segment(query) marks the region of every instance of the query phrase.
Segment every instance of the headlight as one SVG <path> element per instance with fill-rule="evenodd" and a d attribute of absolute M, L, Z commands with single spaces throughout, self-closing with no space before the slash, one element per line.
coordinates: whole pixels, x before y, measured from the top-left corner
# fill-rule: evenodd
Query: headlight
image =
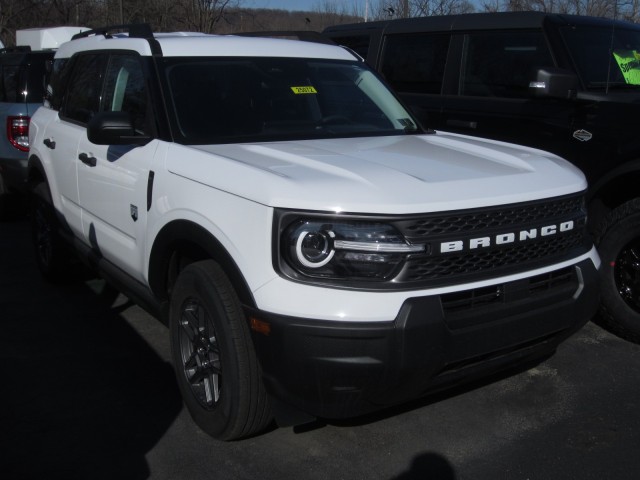
<path fill-rule="evenodd" d="M 315 279 L 368 281 L 387 281 L 395 276 L 409 254 L 423 252 L 425 245 L 410 245 L 393 226 L 380 222 L 361 220 L 318 218 L 297 218 L 283 228 L 280 238 L 280 254 L 286 268 L 294 277 L 302 279 L 309 277 Z"/>

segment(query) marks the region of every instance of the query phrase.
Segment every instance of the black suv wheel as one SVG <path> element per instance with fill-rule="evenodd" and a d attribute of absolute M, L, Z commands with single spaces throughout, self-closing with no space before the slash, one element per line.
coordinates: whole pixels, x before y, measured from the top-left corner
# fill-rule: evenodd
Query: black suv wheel
<path fill-rule="evenodd" d="M 632 341 L 640 343 L 640 199 L 634 199 L 613 210 L 604 220 L 597 235 L 597 242 L 602 262 L 601 271 L 601 288 L 602 300 L 600 314 L 597 320 L 601 325 L 622 337 Z"/>

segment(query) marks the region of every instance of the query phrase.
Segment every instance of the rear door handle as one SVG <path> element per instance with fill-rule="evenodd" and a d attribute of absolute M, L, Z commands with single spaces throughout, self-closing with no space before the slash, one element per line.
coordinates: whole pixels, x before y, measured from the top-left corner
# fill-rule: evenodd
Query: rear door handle
<path fill-rule="evenodd" d="M 55 149 L 56 143 L 56 142 L 51 139 L 48 138 L 43 141 L 44 145 L 48 147 L 50 149 Z"/>
<path fill-rule="evenodd" d="M 83 162 L 85 164 L 91 167 L 95 167 L 97 163 L 97 159 L 96 158 L 85 153 L 80 153 L 78 156 L 79 160 Z"/>

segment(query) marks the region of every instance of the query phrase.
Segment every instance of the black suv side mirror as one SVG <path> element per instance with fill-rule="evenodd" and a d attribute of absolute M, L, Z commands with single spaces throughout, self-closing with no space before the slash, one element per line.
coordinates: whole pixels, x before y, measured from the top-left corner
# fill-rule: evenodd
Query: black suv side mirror
<path fill-rule="evenodd" d="M 537 70 L 534 75 L 534 80 L 530 82 L 529 89 L 533 96 L 542 97 L 564 99 L 571 99 L 575 97 L 578 89 L 578 78 L 573 72 L 563 69 L 551 67 L 545 67 Z"/>
<path fill-rule="evenodd" d="M 151 141 L 151 137 L 147 136 L 136 135 L 136 133 L 130 115 L 126 112 L 117 111 L 119 112 L 102 112 L 97 114 L 88 122 L 87 131 L 87 135 L 90 142 L 99 145 L 145 145 Z"/>

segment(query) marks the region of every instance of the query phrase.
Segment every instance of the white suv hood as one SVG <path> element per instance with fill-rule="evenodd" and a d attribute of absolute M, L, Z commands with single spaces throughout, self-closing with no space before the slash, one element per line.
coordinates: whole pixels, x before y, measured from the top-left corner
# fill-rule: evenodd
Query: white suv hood
<path fill-rule="evenodd" d="M 550 153 L 504 143 L 452 134 L 439 134 L 315 140 L 185 147 L 174 144 L 170 147 L 187 150 L 168 154 L 167 167 L 170 172 L 269 206 L 313 210 L 370 213 L 413 213 L 461 209 L 533 200 L 577 192 L 586 189 L 586 179 L 577 168 Z"/>

